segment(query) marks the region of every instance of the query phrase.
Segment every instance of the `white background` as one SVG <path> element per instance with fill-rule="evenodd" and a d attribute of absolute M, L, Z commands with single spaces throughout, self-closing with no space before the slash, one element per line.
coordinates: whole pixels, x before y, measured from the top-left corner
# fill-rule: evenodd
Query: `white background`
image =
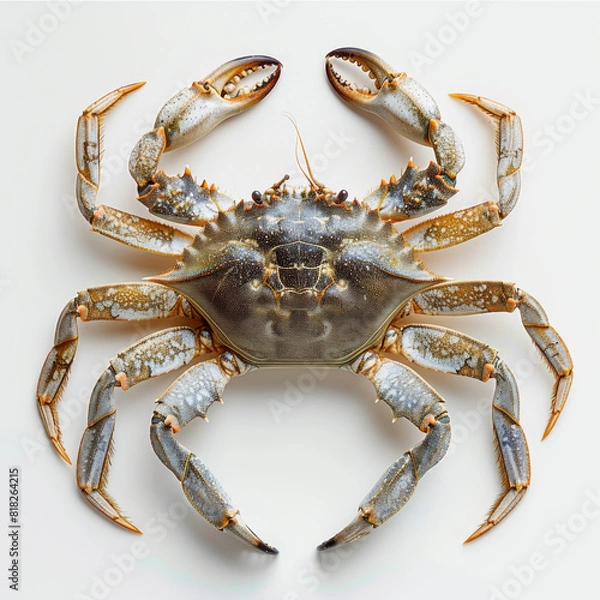
<path fill-rule="evenodd" d="M 2 310 L 2 474 L 15 465 L 21 470 L 21 598 L 73 599 L 146 597 L 290 600 L 314 598 L 560 598 L 595 589 L 600 508 L 590 502 L 600 491 L 596 454 L 598 320 L 596 311 L 599 99 L 598 4 L 560 3 L 296 3 L 270 2 L 230 3 L 61 5 L 25 4 L 0 6 L 2 49 L 2 213 L 0 306 Z M 541 444 L 552 382 L 515 314 L 429 320 L 457 328 L 496 346 L 517 375 L 522 395 L 522 423 L 530 441 L 533 483 L 523 503 L 498 527 L 467 547 L 460 544 L 477 526 L 500 490 L 490 417 L 493 385 L 427 373 L 428 380 L 447 398 L 455 433 L 450 454 L 424 479 L 403 511 L 363 541 L 331 553 L 315 553 L 315 546 L 345 525 L 385 467 L 421 437 L 407 422 L 391 425 L 389 408 L 374 404 L 371 384 L 346 372 L 314 372 L 304 369 L 257 372 L 233 382 L 207 424 L 195 421 L 180 435 L 216 473 L 252 528 L 282 551 L 278 557 L 262 556 L 210 527 L 188 507 L 178 483 L 154 456 L 147 437 L 153 401 L 176 375 L 149 382 L 125 393 L 117 389 L 118 421 L 109 490 L 146 536 L 139 538 L 102 518 L 79 496 L 73 474 L 45 441 L 34 400 L 35 386 L 60 310 L 77 290 L 102 283 L 134 281 L 169 268 L 172 261 L 133 250 L 89 232 L 75 206 L 73 140 L 76 117 L 87 104 L 119 85 L 147 79 L 148 85 L 128 99 L 107 119 L 105 165 L 100 202 L 143 215 L 124 158 L 168 97 L 230 58 L 255 53 L 274 55 L 285 64 L 277 89 L 259 106 L 224 125 L 194 147 L 166 156 L 161 165 L 169 172 L 181 172 L 185 164 L 239 199 L 267 186 L 294 168 L 294 133 L 283 113 L 290 112 L 298 123 L 320 179 L 359 198 L 393 172 L 398 174 L 411 154 L 423 166 L 433 155 L 351 110 L 331 93 L 322 68 L 327 51 L 345 44 L 368 48 L 417 78 L 438 99 L 444 119 L 457 129 L 468 156 L 451 209 L 493 198 L 495 162 L 492 130 L 485 118 L 445 95 L 453 91 L 479 93 L 514 106 L 524 120 L 527 159 L 521 201 L 503 227 L 465 245 L 425 257 L 429 268 L 453 278 L 492 278 L 514 281 L 539 299 L 571 349 L 578 373 L 567 408 L 551 436 Z M 116 352 L 161 325 L 98 323 L 80 326 L 80 348 L 61 411 L 66 448 L 74 459 L 85 422 L 85 407 L 96 378 Z M 8 597 L 8 538 L 2 535 L 0 597 Z"/>

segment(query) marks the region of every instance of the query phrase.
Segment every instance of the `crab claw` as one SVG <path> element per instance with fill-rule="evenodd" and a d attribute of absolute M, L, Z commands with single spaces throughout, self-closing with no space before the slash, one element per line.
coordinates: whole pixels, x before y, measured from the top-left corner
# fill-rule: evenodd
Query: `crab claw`
<path fill-rule="evenodd" d="M 282 64 L 272 57 L 258 55 L 242 57 L 232 60 L 219 67 L 202 80 L 192 83 L 191 87 L 180 91 L 163 106 L 156 119 L 155 129 L 164 128 L 165 138 L 165 151 L 179 148 L 198 140 L 223 121 L 249 108 L 264 98 L 274 87 L 280 76 Z M 244 79 L 260 69 L 274 69 L 251 87 L 243 85 Z"/>
<path fill-rule="evenodd" d="M 340 48 L 329 53 L 326 58 L 326 73 L 330 83 L 339 96 L 353 105 L 379 116 L 403 136 L 415 142 L 433 147 L 438 164 L 450 179 L 454 179 L 464 164 L 464 151 L 453 130 L 441 120 L 441 115 L 436 102 L 422 86 L 403 72 L 397 72 L 380 58 L 371 52 L 355 48 Z M 344 79 L 334 66 L 333 58 L 357 64 L 373 80 L 375 91 L 366 86 L 359 89 L 357 85 Z"/>
<path fill-rule="evenodd" d="M 260 101 L 272 90 L 279 78 L 282 67 L 281 63 L 274 58 L 256 55 L 243 57 L 227 62 L 199 81 L 193 82 L 191 86 L 180 91 L 163 106 L 156 119 L 154 129 L 143 135 L 133 149 L 129 161 L 129 171 L 138 185 L 139 192 L 144 195 L 147 185 L 154 181 L 160 158 L 163 152 L 183 147 L 200 139 L 225 120 L 244 111 Z M 267 70 L 264 78 L 250 87 L 242 83 L 248 76 L 261 69 Z M 154 205 L 153 200 L 147 200 L 146 204 Z"/>
<path fill-rule="evenodd" d="M 372 80 L 377 91 L 381 90 L 384 83 L 397 78 L 405 77 L 406 73 L 396 73 L 392 67 L 372 52 L 356 48 L 348 47 L 332 50 L 326 57 L 326 73 L 332 86 L 341 97 L 350 102 L 359 104 L 363 108 L 367 109 L 368 104 L 378 95 L 367 88 L 358 89 L 357 85 L 347 81 L 337 72 L 331 59 L 339 59 L 350 62 L 359 66 L 365 71 Z"/>

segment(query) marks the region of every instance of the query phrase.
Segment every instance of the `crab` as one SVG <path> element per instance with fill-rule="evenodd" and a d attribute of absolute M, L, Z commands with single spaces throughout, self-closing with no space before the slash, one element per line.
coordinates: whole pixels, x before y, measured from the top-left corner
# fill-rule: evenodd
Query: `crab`
<path fill-rule="evenodd" d="M 220 401 L 229 379 L 266 367 L 312 365 L 341 368 L 369 379 L 396 419 L 405 417 L 425 434 L 423 440 L 392 464 L 360 504 L 358 513 L 348 525 L 317 548 L 322 551 L 356 540 L 382 524 L 406 504 L 423 475 L 443 458 L 450 443 L 450 421 L 444 399 L 406 363 L 495 384 L 492 417 L 504 489 L 484 521 L 466 541 L 474 540 L 503 520 L 522 499 L 530 483 L 530 459 L 525 435 L 519 421 L 519 394 L 514 375 L 493 347 L 459 332 L 431 324 L 402 324 L 407 315 L 462 315 L 519 311 L 525 330 L 545 358 L 555 379 L 550 417 L 543 437 L 549 434 L 564 407 L 574 375 L 569 351 L 537 301 L 517 285 L 496 280 L 453 281 L 427 270 L 419 255 L 460 244 L 500 226 L 518 201 L 521 180 L 522 134 L 520 119 L 509 107 L 478 95 L 450 94 L 490 115 L 497 137 L 497 199 L 424 220 L 402 230 L 398 223 L 441 209 L 456 192 L 456 178 L 466 158 L 454 130 L 442 120 L 437 103 L 418 82 L 363 49 L 340 48 L 326 55 L 326 75 L 334 91 L 352 106 L 378 115 L 398 133 L 415 142 L 432 147 L 436 160 L 421 170 L 410 161 L 401 176 L 384 181 L 362 201 L 350 199 L 347 190 L 332 191 L 314 178 L 305 150 L 307 188 L 287 188 L 287 175 L 262 193 L 255 190 L 247 200 L 236 202 L 213 185 L 197 184 L 187 167 L 181 176 L 169 176 L 157 168 L 161 154 L 197 141 L 225 119 L 246 110 L 269 95 L 280 77 L 282 65 L 270 56 L 248 56 L 230 61 L 170 99 L 159 112 L 153 128 L 133 148 L 128 169 L 138 185 L 138 199 L 157 217 L 200 228 L 195 237 L 177 228 L 96 203 L 100 177 L 103 116 L 143 82 L 121 87 L 87 106 L 77 124 L 77 204 L 92 230 L 129 246 L 178 260 L 171 271 L 139 282 L 103 285 L 78 292 L 59 315 L 53 346 L 42 369 L 37 390 L 38 407 L 47 434 L 61 457 L 70 462 L 61 439 L 57 406 L 77 350 L 79 321 L 188 318 L 191 325 L 167 328 L 147 336 L 116 355 L 99 378 L 91 394 L 87 426 L 80 445 L 76 471 L 78 485 L 85 499 L 109 519 L 133 532 L 141 532 L 120 510 L 106 489 L 116 414 L 114 392 L 193 363 L 158 397 L 151 420 L 151 443 L 160 460 L 174 473 L 190 503 L 213 526 L 266 553 L 278 553 L 244 524 L 238 510 L 206 465 L 177 440 L 177 433 L 196 416 L 205 419 L 211 404 Z M 341 76 L 341 64 L 347 71 L 360 67 L 373 82 L 362 88 Z"/>

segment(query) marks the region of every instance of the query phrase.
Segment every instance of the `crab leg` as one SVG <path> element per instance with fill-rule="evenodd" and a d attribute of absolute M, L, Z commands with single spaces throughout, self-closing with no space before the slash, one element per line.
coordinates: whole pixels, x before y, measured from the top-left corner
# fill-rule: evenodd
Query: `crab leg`
<path fill-rule="evenodd" d="M 521 179 L 520 170 L 523 151 L 522 132 L 520 118 L 509 108 L 494 101 L 479 97 L 456 94 L 452 96 L 474 104 L 493 117 L 496 129 L 498 159 L 497 178 L 499 193 L 498 201 L 487 201 L 467 209 L 460 210 L 424 221 L 404 231 L 402 235 L 406 243 L 417 252 L 425 252 L 439 250 L 459 244 L 481 235 L 502 224 L 503 219 L 512 211 L 518 199 Z"/>
<path fill-rule="evenodd" d="M 498 203 L 489 201 L 468 208 L 459 210 L 432 218 L 417 224 L 409 228 L 402 233 L 402 237 L 407 245 L 411 247 L 416 252 L 426 252 L 440 250 L 460 244 L 488 232 L 502 224 L 502 219 Z"/>
<path fill-rule="evenodd" d="M 553 391 L 550 418 L 543 436 L 544 439 L 553 428 L 566 402 L 573 379 L 573 363 L 566 345 L 560 336 L 550 324 L 546 313 L 536 299 L 526 292 L 509 283 L 494 281 L 465 281 L 444 283 L 416 295 L 410 301 L 409 310 L 415 313 L 431 315 L 464 315 L 494 312 L 512 312 L 518 307 L 522 322 L 527 332 L 548 363 L 556 382 Z"/>
<path fill-rule="evenodd" d="M 498 205 L 501 218 L 504 219 L 513 209 L 518 199 L 521 186 L 521 177 L 520 170 L 523 154 L 523 137 L 521 121 L 518 115 L 510 108 L 496 101 L 480 96 L 465 94 L 449 94 L 453 97 L 476 106 L 492 118 L 496 131 L 496 141 L 498 157 L 497 180 L 499 191 Z"/>
<path fill-rule="evenodd" d="M 247 56 L 227 62 L 200 81 L 194 82 L 190 87 L 179 92 L 164 105 L 157 117 L 154 129 L 144 135 L 133 149 L 129 164 L 130 173 L 138 185 L 139 199 L 154 214 L 166 219 L 187 224 L 200 226 L 214 219 L 219 212 L 231 207 L 233 200 L 205 182 L 197 186 L 187 166 L 182 176 L 171 177 L 158 170 L 158 163 L 163 152 L 183 147 L 200 139 L 223 121 L 246 110 L 260 101 L 272 90 L 279 78 L 282 66 L 277 60 L 267 56 Z M 272 69 L 264 78 L 251 88 L 242 84 L 247 76 L 264 69 Z"/>
<path fill-rule="evenodd" d="M 446 204 L 449 198 L 457 192 L 455 186 L 457 173 L 462 169 L 465 160 L 463 148 L 451 127 L 441 120 L 439 108 L 429 93 L 414 80 L 404 73 L 396 71 L 375 54 L 356 48 L 340 48 L 329 53 L 326 58 L 326 72 L 330 83 L 339 96 L 357 108 L 376 114 L 388 123 L 402 135 L 415 142 L 433 147 L 437 163 L 431 163 L 426 170 L 418 170 L 410 160 L 406 170 L 398 181 L 393 175 L 389 182 L 382 181 L 381 185 L 364 200 L 370 203 L 376 203 L 381 217 L 386 220 L 399 221 L 424 215 Z M 366 87 L 359 90 L 356 84 L 345 81 L 335 68 L 334 58 L 358 64 L 374 80 L 375 92 Z"/>
<path fill-rule="evenodd" d="M 78 338 L 77 318 L 84 321 L 105 320 L 124 320 L 135 321 L 167 318 L 176 316 L 193 317 L 192 311 L 187 301 L 175 291 L 156 283 L 133 283 L 95 287 L 79 292 L 75 298 L 68 302 L 58 319 L 53 346 L 46 359 L 41 372 L 37 388 L 38 407 L 46 431 L 55 448 L 65 461 L 70 462 L 61 440 L 57 406 L 68 377 L 77 350 Z"/>
<path fill-rule="evenodd" d="M 260 539 L 242 521 L 237 510 L 222 487 L 209 470 L 194 454 L 175 439 L 175 434 L 195 417 L 206 419 L 206 412 L 215 401 L 220 401 L 224 389 L 231 377 L 246 373 L 254 368 L 227 350 L 215 358 L 201 363 L 189 369 L 173 383 L 158 399 L 151 426 L 151 441 L 156 454 L 166 467 L 170 469 L 181 483 L 185 495 L 196 510 L 215 527 L 266 553 L 277 554 L 277 550 Z"/>
<path fill-rule="evenodd" d="M 464 543 L 472 541 L 503 520 L 522 499 L 530 482 L 530 468 L 529 453 L 525 435 L 519 422 L 520 403 L 517 385 L 513 375 L 494 349 L 464 334 L 445 328 L 426 325 L 409 325 L 400 329 L 393 327 L 388 330 L 379 350 L 400 354 L 415 364 L 437 371 L 469 377 L 485 382 L 493 378 L 496 384 L 492 405 L 492 417 L 499 456 L 499 464 L 505 490 L 491 509 L 486 520 Z"/>
<path fill-rule="evenodd" d="M 144 219 L 104 205 L 96 206 L 96 198 L 98 193 L 100 177 L 100 164 L 102 152 L 102 127 L 103 117 L 127 95 L 145 84 L 136 83 L 121 87 L 107 94 L 86 108 L 78 120 L 76 140 L 76 153 L 78 173 L 76 185 L 76 195 L 80 212 L 90 224 L 92 230 L 130 246 L 158 254 L 170 256 L 180 256 L 184 248 L 192 242 L 191 236 L 170 226 Z"/>
<path fill-rule="evenodd" d="M 215 352 L 210 333 L 206 327 L 195 329 L 187 327 L 176 327 L 149 335 L 117 355 L 99 378 L 91 395 L 88 414 L 88 424 L 81 441 L 77 465 L 77 482 L 85 497 L 95 508 L 118 524 L 137 533 L 141 533 L 130 521 L 123 516 L 115 502 L 105 490 L 112 451 L 112 440 L 116 417 L 116 409 L 114 401 L 114 387 L 121 387 L 124 391 L 143 381 L 164 374 L 188 364 L 192 359 L 201 354 Z M 205 340 L 209 341 L 208 348 Z"/>
<path fill-rule="evenodd" d="M 357 374 L 365 376 L 371 380 L 377 390 L 377 399 L 386 402 L 392 410 L 395 420 L 404 416 L 426 434 L 424 440 L 406 453 L 390 466 L 359 506 L 359 513 L 353 521 L 334 536 L 318 546 L 317 550 L 325 550 L 354 541 L 368 534 L 400 510 L 410 498 L 420 478 L 444 457 L 450 443 L 450 420 L 441 397 L 419 376 L 410 368 L 392 360 L 381 357 L 378 353 L 367 351 L 347 368 Z"/>

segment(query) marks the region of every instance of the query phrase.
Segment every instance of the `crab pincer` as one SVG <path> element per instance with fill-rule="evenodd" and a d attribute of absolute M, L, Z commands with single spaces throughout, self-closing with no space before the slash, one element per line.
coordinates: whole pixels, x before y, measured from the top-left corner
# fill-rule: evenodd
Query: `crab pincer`
<path fill-rule="evenodd" d="M 185 146 L 198 140 L 223 121 L 246 110 L 260 101 L 273 89 L 281 73 L 281 63 L 272 57 L 259 55 L 241 57 L 227 62 L 213 71 L 202 80 L 193 82 L 191 86 L 179 92 L 164 105 L 156 118 L 155 128 L 164 128 L 166 150 L 171 150 Z M 275 70 L 252 87 L 241 85 L 246 77 L 260 69 L 265 69 L 272 66 Z"/>
<path fill-rule="evenodd" d="M 452 128 L 442 121 L 438 105 L 429 93 L 417 82 L 404 73 L 395 70 L 375 54 L 358 48 L 341 48 L 331 51 L 326 58 L 326 73 L 332 87 L 340 97 L 355 107 L 377 115 L 389 124 L 399 133 L 410 140 L 433 148 L 437 163 L 432 163 L 424 170 L 416 169 L 411 159 L 406 170 L 398 180 L 393 175 L 387 184 L 384 180 L 367 200 L 377 203 L 381 218 L 397 221 L 424 215 L 446 204 L 449 198 L 457 192 L 455 185 L 457 175 L 464 165 L 465 157 L 462 145 Z M 358 85 L 343 78 L 334 64 L 336 59 L 357 64 L 373 81 L 373 87 L 365 86 L 359 89 Z"/>
<path fill-rule="evenodd" d="M 163 218 L 192 225 L 203 225 L 214 217 L 218 209 L 230 207 L 232 200 L 208 184 L 196 185 L 188 168 L 181 176 L 171 177 L 158 170 L 158 163 L 163 152 L 181 148 L 200 139 L 225 120 L 246 110 L 258 103 L 275 87 L 283 68 L 280 62 L 269 56 L 257 55 L 238 58 L 227 62 L 202 79 L 194 82 L 167 101 L 159 112 L 152 130 L 145 134 L 137 143 L 132 152 L 129 163 L 129 171 L 138 185 L 139 199 L 152 213 Z M 265 76 L 251 85 L 245 83 L 246 79 L 261 70 L 265 70 Z M 181 203 L 171 201 L 175 197 L 185 198 Z"/>

